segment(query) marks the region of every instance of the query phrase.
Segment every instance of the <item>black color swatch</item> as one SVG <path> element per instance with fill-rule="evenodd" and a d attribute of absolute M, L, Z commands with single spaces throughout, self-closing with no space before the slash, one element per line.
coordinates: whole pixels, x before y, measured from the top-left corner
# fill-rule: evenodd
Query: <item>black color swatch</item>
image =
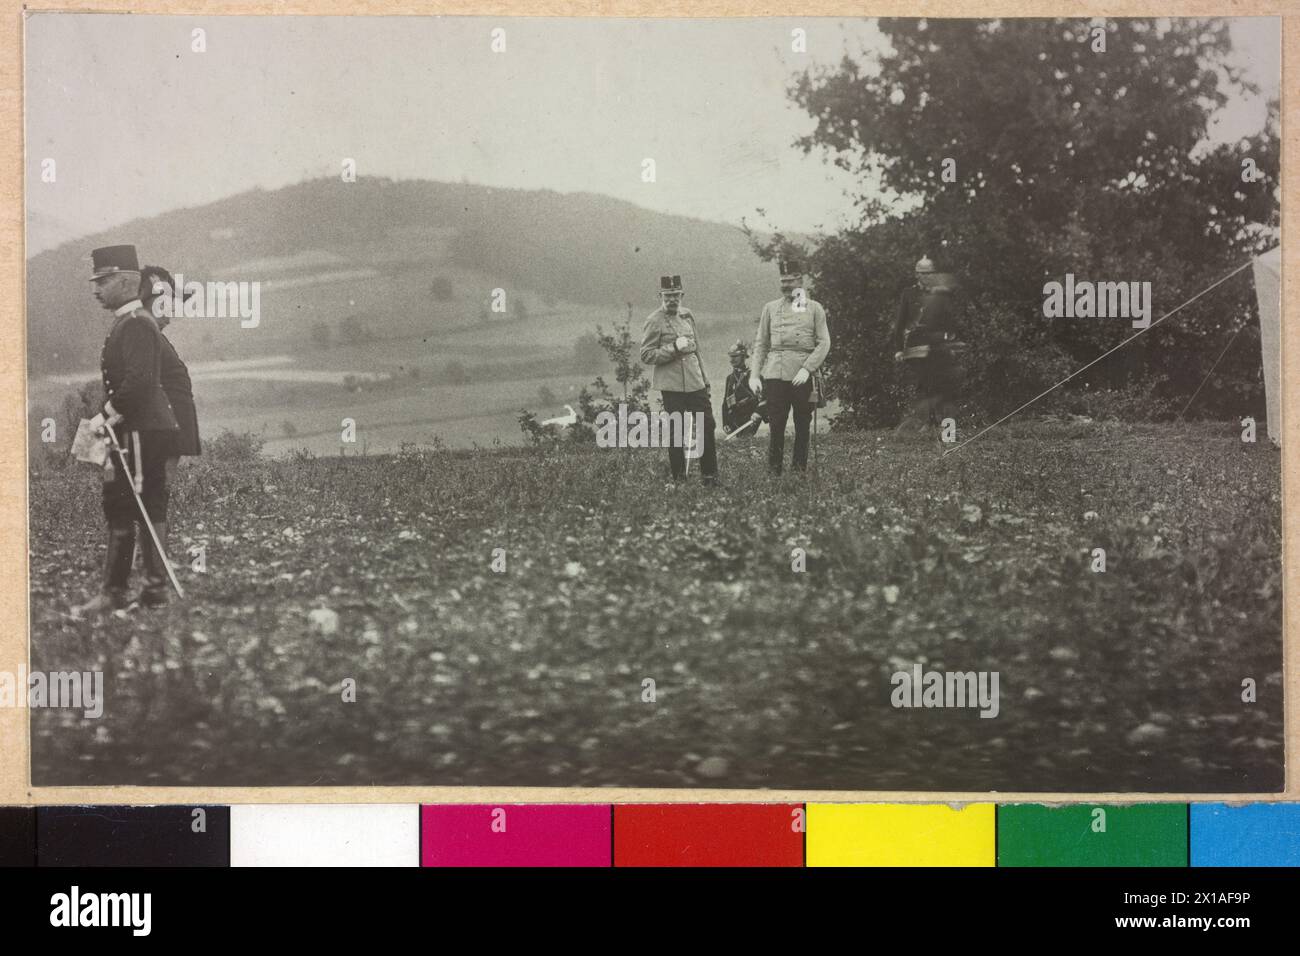
<path fill-rule="evenodd" d="M 34 808 L 26 807 L 0 807 L 0 867 L 31 867 L 35 865 L 36 829 L 36 812 Z"/>
<path fill-rule="evenodd" d="M 82 806 L 37 808 L 37 866 L 229 866 L 230 816 L 228 807 L 162 806 Z"/>

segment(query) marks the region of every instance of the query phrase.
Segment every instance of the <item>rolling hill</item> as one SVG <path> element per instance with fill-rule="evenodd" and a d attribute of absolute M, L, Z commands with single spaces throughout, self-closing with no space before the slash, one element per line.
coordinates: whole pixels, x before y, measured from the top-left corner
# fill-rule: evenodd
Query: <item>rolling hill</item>
<path fill-rule="evenodd" d="M 582 386 L 610 369 L 590 334 L 631 318 L 634 336 L 657 301 L 657 278 L 666 271 L 682 274 L 700 327 L 705 363 L 718 382 L 727 374 L 726 348 L 738 338 L 751 336 L 762 303 L 777 293 L 775 270 L 755 257 L 744 234 L 731 226 L 656 213 L 608 197 L 421 181 L 315 180 L 269 192 L 256 190 L 192 209 L 175 211 L 72 242 L 32 257 L 28 267 L 29 405 L 34 424 L 52 415 L 75 430 L 76 417 L 63 410 L 71 390 L 98 378 L 98 356 L 109 318 L 88 293 L 89 250 L 99 245 L 134 241 L 144 262 L 164 265 L 186 280 L 258 282 L 261 321 L 245 329 L 238 318 L 178 318 L 167 332 L 192 371 L 204 436 L 227 430 L 260 434 L 272 455 L 302 447 L 318 454 L 340 454 L 340 421 L 350 417 L 361 430 L 358 445 L 376 452 L 439 439 L 455 446 L 519 441 L 518 411 L 525 406 L 545 417 L 562 414 Z M 504 312 L 490 309 L 495 288 L 505 291 Z"/>
<path fill-rule="evenodd" d="M 658 274 L 671 271 L 684 275 L 691 306 L 698 311 L 753 314 L 776 287 L 770 267 L 756 259 L 745 236 L 733 226 L 656 213 L 605 196 L 505 189 L 455 183 L 362 179 L 352 183 L 320 179 L 272 191 L 254 190 L 205 205 L 137 221 L 41 253 L 29 259 L 27 284 L 29 368 L 33 374 L 67 372 L 96 366 L 105 317 L 86 290 L 89 249 L 109 243 L 135 242 L 145 263 L 160 263 L 190 280 L 255 281 L 262 283 L 260 328 L 243 330 L 234 319 L 204 319 L 200 332 L 173 330 L 186 338 L 186 358 L 194 362 L 252 357 L 274 352 L 295 355 L 310 348 L 313 325 L 363 324 L 374 338 L 422 335 L 479 320 L 494 287 L 524 300 L 528 314 L 561 310 L 565 303 L 623 312 L 630 301 L 638 318 L 653 309 Z M 436 302 L 429 285 L 437 277 L 451 279 L 453 298 Z"/>

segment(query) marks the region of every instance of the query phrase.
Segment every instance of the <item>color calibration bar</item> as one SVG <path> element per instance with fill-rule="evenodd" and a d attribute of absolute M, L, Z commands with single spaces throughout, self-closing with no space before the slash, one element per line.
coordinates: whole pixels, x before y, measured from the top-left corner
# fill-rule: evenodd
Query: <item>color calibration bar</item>
<path fill-rule="evenodd" d="M 980 803 L 962 806 L 902 804 L 390 805 L 125 806 L 0 808 L 0 866 L 273 866 L 586 867 L 954 867 L 1287 867 L 1300 865 L 1300 804 L 999 805 Z"/>

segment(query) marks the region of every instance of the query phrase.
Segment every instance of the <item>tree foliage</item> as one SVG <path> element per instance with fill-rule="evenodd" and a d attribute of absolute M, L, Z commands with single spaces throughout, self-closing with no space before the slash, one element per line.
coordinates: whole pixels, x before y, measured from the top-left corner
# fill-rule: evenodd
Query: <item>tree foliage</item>
<path fill-rule="evenodd" d="M 844 58 L 837 67 L 805 72 L 794 80 L 789 95 L 817 121 L 798 145 L 857 175 L 859 224 L 822 240 L 809 258 L 819 299 L 832 317 L 835 346 L 829 377 L 850 422 L 885 424 L 895 420 L 904 391 L 888 330 L 916 259 L 927 253 L 963 283 L 968 394 L 973 412 L 987 414 L 1028 397 L 1132 334 L 1129 322 L 1112 319 L 1044 319 L 1043 284 L 1069 274 L 1098 281 L 1152 281 L 1155 319 L 1277 241 L 1279 174 L 1278 108 L 1273 102 L 1265 128 L 1239 142 L 1214 145 L 1209 136 L 1214 116 L 1235 94 L 1256 92 L 1232 63 L 1228 25 L 1219 20 L 881 20 L 879 22 L 891 49 L 871 59 Z M 1197 403 L 1200 409 L 1233 416 L 1263 403 L 1253 288 L 1245 273 L 1171 318 L 1072 383 L 1075 400 L 1089 389 L 1143 388 L 1161 408 L 1191 395 L 1229 338 L 1246 326 Z M 1250 158 L 1260 173 L 1254 182 L 1243 181 L 1243 160 Z M 784 239 L 778 235 L 762 252 L 774 256 Z"/>

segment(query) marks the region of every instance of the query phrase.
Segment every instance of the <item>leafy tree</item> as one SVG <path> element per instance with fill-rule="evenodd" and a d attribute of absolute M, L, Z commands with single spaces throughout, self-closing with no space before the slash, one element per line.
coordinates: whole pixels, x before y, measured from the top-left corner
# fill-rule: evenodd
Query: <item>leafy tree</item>
<path fill-rule="evenodd" d="M 895 420 L 904 389 L 889 333 L 899 296 L 921 254 L 962 278 L 966 310 L 968 391 L 987 414 L 1023 400 L 1132 334 L 1129 322 L 1092 319 L 1047 320 L 1042 316 L 1043 284 L 1071 272 L 1079 279 L 1152 281 L 1155 319 L 1277 241 L 1279 145 L 1276 107 L 1261 132 L 1236 144 L 1207 145 L 1210 119 L 1232 92 L 1251 89 L 1228 58 L 1232 46 L 1226 22 L 1218 20 L 1008 20 L 882 20 L 879 25 L 891 48 L 867 62 L 847 57 L 835 68 L 809 71 L 795 78 L 789 95 L 817 121 L 799 144 L 857 175 L 859 224 L 823 240 L 809 259 L 818 297 L 832 317 L 831 385 L 846 406 L 845 422 L 885 424 Z M 1190 396 L 1230 335 L 1255 322 L 1252 283 L 1247 276 L 1224 285 L 1076 380 L 1081 387 L 1114 387 L 1137 382 L 1164 397 Z M 1241 340 L 1220 367 L 1222 379 L 1249 383 L 1250 401 L 1260 402 L 1258 347 Z M 1198 398 L 1198 405 L 1226 414 L 1239 414 L 1241 396 L 1218 391 Z M 1261 176 L 1249 184 L 1241 178 L 1244 159 L 1252 159 Z M 781 252 L 779 235 L 761 247 L 768 258 Z M 1105 38 L 1105 52 L 1097 51 L 1097 27 Z"/>
<path fill-rule="evenodd" d="M 625 320 L 606 332 L 602 326 L 596 326 L 594 339 L 612 365 L 616 392 L 602 375 L 580 390 L 576 403 L 579 419 L 568 428 L 568 437 L 575 441 L 593 441 L 595 436 L 594 421 L 604 411 L 617 412 L 618 405 L 625 404 L 629 410 L 650 411 L 649 401 L 650 381 L 640 360 L 640 340 L 632 335 L 629 320 Z M 535 444 L 540 441 L 545 432 L 530 413 L 519 416 L 521 430 L 529 441 Z"/>

